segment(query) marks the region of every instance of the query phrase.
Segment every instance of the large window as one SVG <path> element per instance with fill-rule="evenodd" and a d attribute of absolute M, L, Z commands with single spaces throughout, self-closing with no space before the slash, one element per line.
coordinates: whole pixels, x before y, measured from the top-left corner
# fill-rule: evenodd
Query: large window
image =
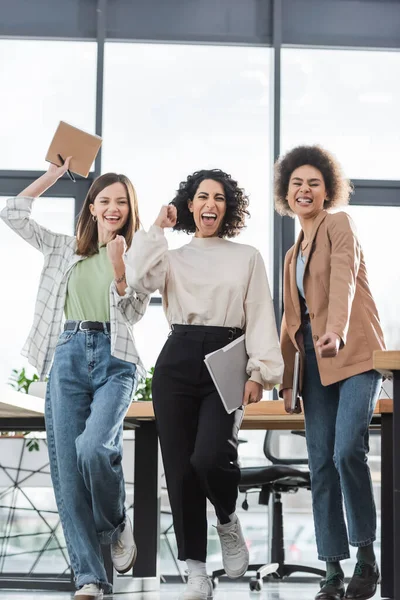
<path fill-rule="evenodd" d="M 301 144 L 319 144 L 334 152 L 342 163 L 348 176 L 355 179 L 399 179 L 398 152 L 400 133 L 400 120 L 397 112 L 400 102 L 400 81 L 395 75 L 400 69 L 400 53 L 396 52 L 320 49 L 283 48 L 282 53 L 282 147 L 284 151 Z"/>
<path fill-rule="evenodd" d="M 7 381 L 12 369 L 27 366 L 27 361 L 20 353 L 32 325 L 35 301 L 43 259 L 42 254 L 20 238 L 0 220 L 0 254 L 2 258 L 0 265 L 0 279 L 2 283 L 2 292 L 0 296 L 0 313 L 2 317 L 0 344 L 0 385 Z M 32 214 L 33 218 L 46 227 L 60 233 L 73 235 L 74 227 L 74 198 L 55 198 L 43 197 L 35 201 Z M 0 211 L 6 205 L 6 198 L 0 198 Z"/>
<path fill-rule="evenodd" d="M 250 210 L 252 215 L 247 230 L 240 235 L 238 241 L 251 244 L 261 249 L 269 270 L 271 259 L 272 238 L 271 219 L 272 209 L 270 189 L 271 173 L 270 139 L 271 135 L 270 108 L 270 94 L 271 48 L 246 47 L 111 43 L 106 45 L 105 62 L 105 80 L 103 170 L 124 172 L 131 178 L 138 192 L 142 220 L 146 229 L 154 221 L 161 206 L 172 199 L 179 184 L 189 174 L 202 168 L 220 168 L 233 175 L 250 196 Z M 168 235 L 171 247 L 187 243 L 187 235 Z"/>
<path fill-rule="evenodd" d="M 32 170 L 45 168 L 44 158 L 60 119 L 94 133 L 95 125 L 96 57 L 96 43 L 86 42 L 27 40 L 10 40 L 2 39 L 0 43 L 0 80 L 3 86 L 0 98 L 1 132 L 2 142 L 0 146 L 0 169 Z"/>

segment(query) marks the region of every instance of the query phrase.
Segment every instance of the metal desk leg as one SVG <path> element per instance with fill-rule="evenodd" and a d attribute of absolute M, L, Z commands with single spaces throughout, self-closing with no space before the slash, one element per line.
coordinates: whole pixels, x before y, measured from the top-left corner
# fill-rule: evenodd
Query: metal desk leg
<path fill-rule="evenodd" d="M 394 542 L 393 533 L 393 414 L 382 414 L 381 417 L 381 574 L 382 578 L 381 589 L 381 594 L 382 598 L 394 598 L 393 591 L 393 546 Z"/>

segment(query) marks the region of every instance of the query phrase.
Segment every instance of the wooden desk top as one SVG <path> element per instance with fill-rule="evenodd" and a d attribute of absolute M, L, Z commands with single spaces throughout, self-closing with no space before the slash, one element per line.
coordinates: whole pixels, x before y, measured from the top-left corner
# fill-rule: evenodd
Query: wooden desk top
<path fill-rule="evenodd" d="M 400 371 L 400 349 L 395 351 L 375 351 L 373 355 L 373 365 L 375 369 L 383 373 L 390 373 L 394 371 Z"/>
<path fill-rule="evenodd" d="M 289 415 L 284 411 L 283 400 L 276 401 L 262 401 L 256 404 L 252 404 L 246 407 L 245 414 L 242 424 L 242 429 L 262 430 L 269 429 L 304 429 L 304 414 L 294 415 Z M 0 387 L 0 419 L 13 419 L 37 417 L 44 417 L 44 400 L 34 396 L 15 391 L 9 386 Z M 128 410 L 127 418 L 146 421 L 154 420 L 153 402 L 133 402 Z M 388 399 L 378 401 L 375 411 L 375 415 L 393 412 L 393 401 Z"/>
<path fill-rule="evenodd" d="M 40 398 L 15 391 L 10 385 L 0 386 L 0 418 L 18 418 L 41 417 L 44 413 L 44 400 Z"/>
<path fill-rule="evenodd" d="M 300 429 L 304 429 L 304 414 L 290 415 L 284 411 L 283 399 L 275 401 L 262 401 L 258 403 L 247 405 L 241 429 L 259 429 L 263 430 L 268 429 Z M 134 418 L 141 420 L 150 420 L 154 419 L 154 412 L 152 402 L 133 402 L 128 410 L 127 417 Z M 393 413 L 393 402 L 390 398 L 378 401 L 374 414 Z"/>

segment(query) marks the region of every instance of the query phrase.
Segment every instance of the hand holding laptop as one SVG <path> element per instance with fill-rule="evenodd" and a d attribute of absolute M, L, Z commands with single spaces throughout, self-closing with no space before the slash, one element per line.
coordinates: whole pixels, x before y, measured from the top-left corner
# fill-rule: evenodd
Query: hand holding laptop
<path fill-rule="evenodd" d="M 283 395 L 285 411 L 290 414 L 298 414 L 302 412 L 300 401 L 299 384 L 300 386 L 300 353 L 296 352 L 294 363 L 293 382 L 292 388 L 287 388 L 283 390 Z"/>

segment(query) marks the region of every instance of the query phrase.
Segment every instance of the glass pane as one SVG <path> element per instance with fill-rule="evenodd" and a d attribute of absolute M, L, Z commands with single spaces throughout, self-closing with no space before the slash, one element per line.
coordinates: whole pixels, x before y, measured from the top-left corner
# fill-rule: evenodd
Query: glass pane
<path fill-rule="evenodd" d="M 43 260 L 42 255 L 19 237 L 0 220 L 0 253 L 8 258 L 0 262 L 0 279 L 2 283 L 2 290 L 6 291 L 0 295 L 0 314 L 8 316 L 1 322 L 0 349 L 0 384 L 7 382 L 13 367 L 18 369 L 27 365 L 27 361 L 20 353 L 31 327 L 34 313 L 34 306 Z M 54 198 L 42 197 L 35 201 L 32 213 L 33 218 L 48 228 L 58 232 L 72 235 L 74 231 L 74 212 L 75 200 L 71 198 Z M 6 205 L 6 198 L 0 198 L 0 211 Z"/>
<path fill-rule="evenodd" d="M 0 147 L 0 164 L 2 169 L 39 170 L 46 168 L 45 157 L 53 135 L 60 120 L 65 121 L 91 132 L 95 131 L 96 52 L 96 43 L 86 42 L 28 40 L 12 40 L 2 39 L 0 43 L 0 80 L 8 83 L 0 96 L 0 113 L 2 117 L 2 143 Z"/>
<path fill-rule="evenodd" d="M 355 222 L 361 244 L 363 248 L 372 293 L 377 304 L 379 314 L 385 337 L 385 341 L 388 349 L 395 350 L 400 349 L 400 324 L 398 314 L 398 304 L 397 300 L 400 296 L 400 272 L 396 265 L 395 257 L 400 256 L 400 243 L 398 229 L 398 224 L 400 220 L 400 207 L 368 206 L 359 206 L 353 205 L 345 209 L 351 215 Z"/>
<path fill-rule="evenodd" d="M 286 151 L 297 145 L 318 143 L 335 153 L 343 165 L 347 175 L 352 178 L 371 179 L 398 179 L 398 143 L 400 135 L 400 120 L 398 114 L 398 107 L 400 103 L 400 81 L 394 74 L 400 71 L 400 52 L 284 48 L 282 52 L 282 150 Z"/>
<path fill-rule="evenodd" d="M 258 47 L 238 47 L 150 44 L 108 43 L 106 47 L 105 66 L 103 171 L 114 170 L 125 173 L 131 178 L 138 192 L 141 216 L 145 229 L 153 223 L 161 206 L 172 199 L 179 184 L 188 174 L 203 168 L 220 168 L 232 174 L 250 196 L 250 210 L 252 215 L 246 231 L 238 237 L 241 242 L 252 244 L 261 250 L 269 269 L 272 243 L 270 148 L 271 127 L 270 120 L 270 91 L 271 49 Z M 185 234 L 167 233 L 172 248 L 189 242 Z"/>

